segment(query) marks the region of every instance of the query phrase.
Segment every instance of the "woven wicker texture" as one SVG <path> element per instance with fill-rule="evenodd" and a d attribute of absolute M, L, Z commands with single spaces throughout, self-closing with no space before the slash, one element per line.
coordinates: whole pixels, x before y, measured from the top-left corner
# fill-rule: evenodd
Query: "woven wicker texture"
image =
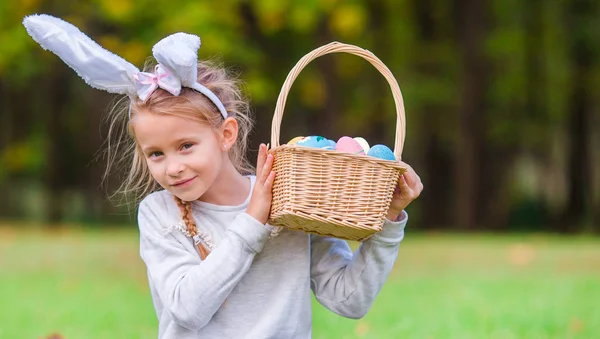
<path fill-rule="evenodd" d="M 272 148 L 269 152 L 274 153 L 274 170 L 276 174 L 273 190 L 273 198 L 269 220 L 270 224 L 322 235 L 332 236 L 343 239 L 362 241 L 381 230 L 399 177 L 406 169 L 396 162 L 383 160 L 368 156 L 294 145 L 279 145 L 280 127 L 287 96 L 296 77 L 309 62 L 323 55 L 340 52 L 348 53 L 362 57 L 376 67 L 389 83 L 395 101 L 397 117 L 395 145 L 394 153 L 397 159 L 401 159 L 405 133 L 405 118 L 402 94 L 396 81 L 389 69 L 371 52 L 355 46 L 334 42 L 314 50 L 302 58 L 289 73 L 282 87 L 277 103 L 272 123 L 271 144 Z"/>

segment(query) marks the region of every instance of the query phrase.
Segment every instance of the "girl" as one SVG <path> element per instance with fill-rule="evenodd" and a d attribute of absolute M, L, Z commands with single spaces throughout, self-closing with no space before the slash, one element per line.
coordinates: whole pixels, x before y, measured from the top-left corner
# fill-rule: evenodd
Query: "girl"
<path fill-rule="evenodd" d="M 272 186 L 276 174 L 272 170 L 273 159 L 264 143 L 260 145 L 255 176 L 245 157 L 248 133 L 253 125 L 236 84 L 223 69 L 204 62 L 197 62 L 198 37 L 180 33 L 165 38 L 154 46 L 153 53 L 158 63 L 147 72 L 141 72 L 121 58 L 104 50 L 73 26 L 56 18 L 43 15 L 27 17 L 24 23 L 32 37 L 45 48 L 57 54 L 93 87 L 127 95 L 129 99 L 123 110 L 113 111 L 111 131 L 115 131 L 121 122 L 131 137 L 124 149 L 131 150 L 132 165 L 122 190 L 142 192 L 145 196 L 139 205 L 140 255 L 146 265 L 152 297 L 159 322 L 158 338 L 311 338 L 311 290 L 320 303 L 337 314 L 358 319 L 367 313 L 393 266 L 407 220 L 406 206 L 419 195 L 424 186 L 412 168 L 401 177 L 382 231 L 363 242 L 354 254 L 344 240 L 273 228 L 267 223 L 272 197 Z M 116 151 L 109 143 L 109 151 Z"/>

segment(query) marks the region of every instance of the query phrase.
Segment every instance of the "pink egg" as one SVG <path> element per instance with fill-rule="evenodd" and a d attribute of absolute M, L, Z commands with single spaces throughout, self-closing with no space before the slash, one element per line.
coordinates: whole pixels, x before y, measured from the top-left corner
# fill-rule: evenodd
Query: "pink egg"
<path fill-rule="evenodd" d="M 364 154 L 364 150 L 362 146 L 355 140 L 353 138 L 346 136 L 342 136 L 337 142 L 336 146 L 336 150 L 338 151 L 356 154 Z"/>

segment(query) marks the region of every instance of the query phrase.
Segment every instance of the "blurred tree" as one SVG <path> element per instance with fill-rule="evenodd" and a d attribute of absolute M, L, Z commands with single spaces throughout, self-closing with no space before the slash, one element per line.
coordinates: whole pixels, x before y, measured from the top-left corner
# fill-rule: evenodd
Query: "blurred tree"
<path fill-rule="evenodd" d="M 20 22 L 29 13 L 50 13 L 74 23 L 94 39 L 141 68 L 157 39 L 181 30 L 201 35 L 200 59 L 222 59 L 225 66 L 240 75 L 258 121 L 250 147 L 270 139 L 272 114 L 281 85 L 293 65 L 310 50 L 334 40 L 357 45 L 373 51 L 394 73 L 403 92 L 407 118 L 407 140 L 402 157 L 420 173 L 427 189 L 411 208 L 411 219 L 424 227 L 444 227 L 509 229 L 509 224 L 547 224 L 548 218 L 560 215 L 555 230 L 577 231 L 590 222 L 599 180 L 593 173 L 593 157 L 600 158 L 593 136 L 598 130 L 598 101 L 593 91 L 600 83 L 599 51 L 598 4 L 590 0 L 557 1 L 475 0 L 372 0 L 245 1 L 241 0 L 203 1 L 173 0 L 165 7 L 153 1 L 109 0 L 73 1 L 0 1 L 0 189 L 8 193 L 0 197 L 0 216 L 31 216 L 38 208 L 50 221 L 123 219 L 99 188 L 104 162 L 94 162 L 94 153 L 100 149 L 107 131 L 99 126 L 110 95 L 89 88 L 62 62 L 30 40 Z M 360 134 L 372 143 L 392 144 L 396 117 L 388 85 L 376 70 L 356 56 L 328 55 L 305 67 L 290 91 L 282 125 L 281 143 L 296 135 L 322 134 L 332 138 Z M 109 179 L 108 192 L 118 184 L 118 174 Z"/>
<path fill-rule="evenodd" d="M 571 38 L 568 46 L 571 58 L 572 80 L 573 86 L 569 95 L 570 101 L 567 124 L 568 142 L 568 191 L 567 202 L 559 231 L 576 231 L 591 222 L 592 212 L 591 172 L 592 168 L 592 155 L 590 147 L 591 137 L 591 128 L 590 124 L 593 106 L 592 82 L 591 75 L 600 55 L 598 51 L 600 45 L 594 32 L 598 29 L 597 21 L 600 13 L 597 0 L 573 0 L 568 3 L 565 20 Z"/>
<path fill-rule="evenodd" d="M 455 0 L 455 22 L 457 26 L 457 36 L 458 46 L 461 52 L 462 77 L 459 81 L 461 88 L 461 105 L 458 115 L 458 141 L 456 151 L 456 189 L 457 217 L 456 222 L 460 228 L 473 229 L 477 227 L 477 209 L 479 205 L 478 186 L 484 174 L 480 170 L 483 148 L 485 141 L 485 127 L 484 112 L 486 112 L 486 100 L 489 78 L 489 68 L 484 51 L 484 41 L 487 30 L 487 22 L 489 15 L 487 11 L 488 2 L 476 0 Z"/>
<path fill-rule="evenodd" d="M 451 46 L 455 30 L 448 28 L 451 8 L 439 1 L 433 0 L 413 1 L 412 6 L 415 12 L 416 44 L 415 68 L 418 78 L 419 95 L 420 101 L 416 103 L 415 123 L 411 124 L 410 131 L 417 125 L 418 145 L 424 151 L 420 153 L 421 161 L 424 165 L 421 175 L 428 188 L 421 197 L 424 211 L 437 211 L 433 213 L 422 213 L 424 227 L 437 227 L 446 226 L 456 216 L 452 213 L 457 206 L 447 202 L 454 201 L 455 181 L 448 179 L 453 177 L 454 165 L 451 149 L 447 146 L 451 140 L 448 131 L 454 124 L 449 113 L 454 109 L 456 90 L 442 80 L 450 76 L 454 77 L 452 70 L 456 68 L 455 52 Z"/>
<path fill-rule="evenodd" d="M 48 155 L 44 173 L 44 179 L 47 189 L 47 199 L 45 200 L 47 204 L 47 221 L 52 225 L 56 225 L 63 219 L 64 197 L 65 189 L 67 185 L 67 180 L 71 178 L 68 174 L 70 168 L 69 162 L 74 155 L 70 152 L 73 138 L 66 127 L 68 121 L 65 115 L 70 109 L 66 106 L 70 104 L 69 95 L 70 83 L 68 73 L 70 70 L 60 67 L 47 78 L 46 88 L 50 89 L 45 100 L 48 109 L 45 118 L 46 133 L 47 137 L 46 150 Z M 59 87 L 53 84 L 61 84 Z"/>

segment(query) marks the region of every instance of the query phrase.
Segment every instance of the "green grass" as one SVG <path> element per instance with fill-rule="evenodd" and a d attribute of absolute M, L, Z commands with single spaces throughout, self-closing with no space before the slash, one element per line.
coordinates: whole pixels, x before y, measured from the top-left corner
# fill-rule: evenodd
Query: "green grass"
<path fill-rule="evenodd" d="M 537 235 L 515 236 L 495 235 L 414 235 L 409 233 L 402 247 L 394 270 L 369 314 L 361 320 L 352 320 L 339 317 L 315 303 L 313 338 L 600 338 L 600 238 L 565 238 Z M 0 227 L 0 338 L 45 338 L 55 333 L 67 338 L 156 338 L 157 323 L 148 290 L 144 267 L 139 257 L 136 231 L 72 231 L 53 233 L 40 233 Z"/>

